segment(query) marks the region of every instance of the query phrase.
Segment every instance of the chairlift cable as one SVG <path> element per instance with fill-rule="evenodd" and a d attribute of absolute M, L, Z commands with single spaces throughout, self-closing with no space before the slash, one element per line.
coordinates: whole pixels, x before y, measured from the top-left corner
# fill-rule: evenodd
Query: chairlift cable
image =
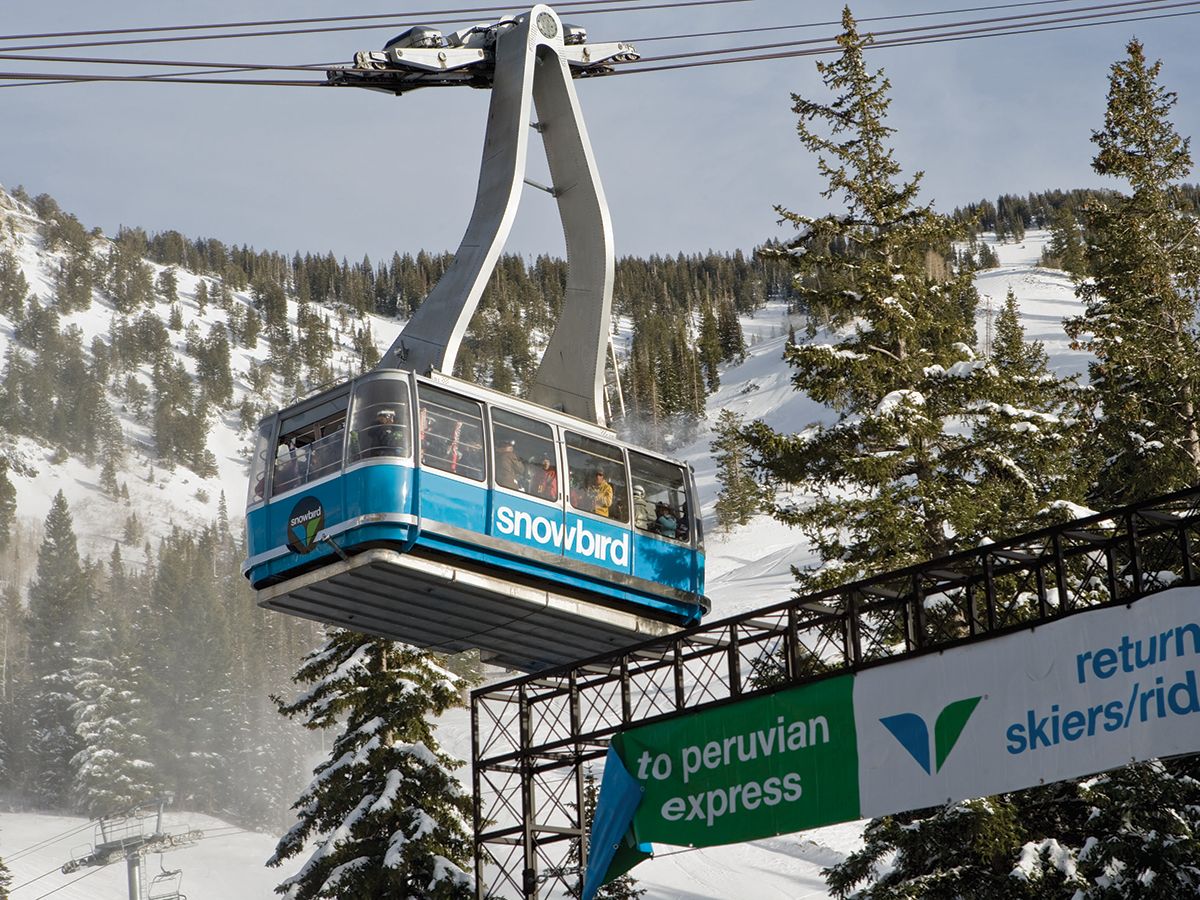
<path fill-rule="evenodd" d="M 11 893 L 26 887 L 50 875 L 61 872 L 61 866 L 55 866 L 54 868 L 25 882 L 9 888 L 9 892 Z M 5 857 L 6 860 L 11 861 L 12 857 Z"/>
<path fill-rule="evenodd" d="M 82 875 L 50 891 L 31 899 L 34 900 L 42 900 L 84 879 L 104 870 L 103 867 L 96 867 L 90 869 Z"/>
<path fill-rule="evenodd" d="M 84 824 L 67 830 L 57 835 L 52 836 L 27 847 L 5 854 L 5 859 L 11 861 L 26 855 L 36 850 L 41 849 L 46 846 L 57 842 L 92 827 L 94 823 L 89 821 Z"/>

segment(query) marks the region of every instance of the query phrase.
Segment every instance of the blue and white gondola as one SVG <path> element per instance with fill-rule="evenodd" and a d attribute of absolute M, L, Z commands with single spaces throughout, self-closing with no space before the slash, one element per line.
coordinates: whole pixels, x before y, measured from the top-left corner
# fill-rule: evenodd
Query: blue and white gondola
<path fill-rule="evenodd" d="M 688 466 L 621 443 L 607 429 L 445 376 L 422 377 L 402 370 L 377 370 L 265 419 L 259 429 L 247 508 L 248 557 L 244 569 L 263 606 L 448 652 L 476 648 L 498 663 L 527 671 L 573 660 L 696 622 L 709 606 L 704 594 L 704 553 L 693 480 Z M 612 501 L 598 511 L 596 506 L 597 482 L 612 485 Z"/>

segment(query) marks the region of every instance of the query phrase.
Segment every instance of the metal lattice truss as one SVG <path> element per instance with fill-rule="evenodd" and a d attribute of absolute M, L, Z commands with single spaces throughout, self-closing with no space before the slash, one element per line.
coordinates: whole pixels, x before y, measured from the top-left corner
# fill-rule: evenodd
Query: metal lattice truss
<path fill-rule="evenodd" d="M 1129 602 L 1152 593 L 1200 580 L 1200 488 L 1194 488 L 947 557 L 636 645 L 622 651 L 478 690 L 472 696 L 473 762 L 478 897 L 533 898 L 562 897 L 577 889 L 586 858 L 581 817 L 585 774 L 590 764 L 604 757 L 610 738 L 622 729 L 680 715 L 747 696 L 948 647 L 996 637 L 1090 609 Z"/>

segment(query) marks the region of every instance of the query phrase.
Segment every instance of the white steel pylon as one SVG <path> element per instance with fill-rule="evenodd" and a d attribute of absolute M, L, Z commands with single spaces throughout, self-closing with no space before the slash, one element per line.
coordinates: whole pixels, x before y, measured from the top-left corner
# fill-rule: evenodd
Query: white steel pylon
<path fill-rule="evenodd" d="M 453 35 L 448 45 L 431 29 L 415 29 L 422 44 L 356 56 L 356 69 L 330 71 L 330 82 L 401 92 L 417 87 L 450 84 L 491 85 L 492 95 L 477 194 L 470 221 L 453 262 L 383 358 L 378 367 L 451 373 L 465 332 L 507 239 L 526 182 L 526 167 L 530 129 L 542 136 L 553 183 L 545 189 L 556 199 L 567 245 L 568 282 L 562 311 L 528 395 L 530 401 L 606 426 L 604 393 L 614 271 L 611 220 L 571 76 L 610 72 L 607 62 L 637 59 L 630 44 L 582 44 L 581 32 L 563 24 L 551 7 L 540 4 L 511 20 Z"/>

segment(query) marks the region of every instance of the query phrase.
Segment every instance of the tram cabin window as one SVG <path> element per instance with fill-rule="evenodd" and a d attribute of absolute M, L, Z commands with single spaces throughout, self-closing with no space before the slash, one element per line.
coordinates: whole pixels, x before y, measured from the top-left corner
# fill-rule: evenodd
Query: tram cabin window
<path fill-rule="evenodd" d="M 628 481 L 622 452 L 618 447 L 567 431 L 565 437 L 569 478 L 569 498 L 573 508 L 623 522 L 629 522 Z"/>
<path fill-rule="evenodd" d="M 272 417 L 260 423 L 257 433 L 251 465 L 251 472 L 249 493 L 247 499 L 248 506 L 265 500 L 266 480 L 271 459 L 271 433 L 273 429 L 274 421 Z"/>
<path fill-rule="evenodd" d="M 347 397 L 343 394 L 302 410 L 282 420 L 275 451 L 272 495 L 279 495 L 309 482 L 335 473 L 340 469 L 344 440 Z"/>
<path fill-rule="evenodd" d="M 630 466 L 633 485 L 633 503 L 634 525 L 638 530 L 674 540 L 689 541 L 691 528 L 691 514 L 687 500 L 685 471 L 680 466 L 630 451 Z"/>
<path fill-rule="evenodd" d="M 491 412 L 494 454 L 494 478 L 497 485 L 551 501 L 558 500 L 558 473 L 552 429 L 549 425 L 500 408 L 493 408 Z"/>
<path fill-rule="evenodd" d="M 408 384 L 398 379 L 373 379 L 358 383 L 355 393 L 352 427 L 347 458 L 350 463 L 365 459 L 388 458 L 406 458 L 411 456 L 411 443 Z"/>
<path fill-rule="evenodd" d="M 484 481 L 484 458 L 482 416 L 480 404 L 444 390 L 423 384 L 420 388 L 420 408 L 421 466 L 449 472 L 478 481 Z"/>

